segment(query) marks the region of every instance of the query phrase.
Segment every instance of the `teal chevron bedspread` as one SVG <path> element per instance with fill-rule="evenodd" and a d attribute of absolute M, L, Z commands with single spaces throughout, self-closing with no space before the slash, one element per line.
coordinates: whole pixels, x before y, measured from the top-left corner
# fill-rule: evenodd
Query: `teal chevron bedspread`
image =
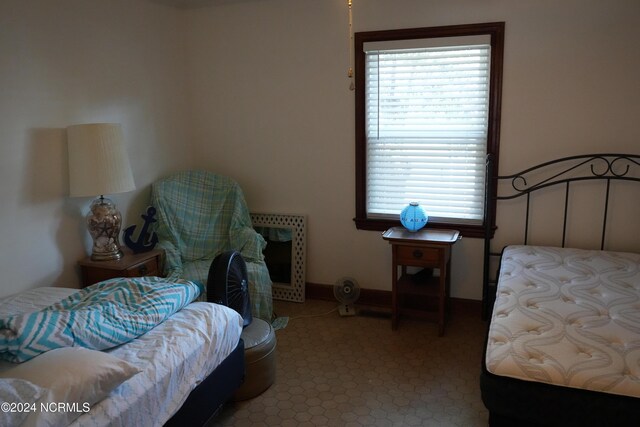
<path fill-rule="evenodd" d="M 46 351 L 61 347 L 80 346 L 92 349 L 103 350 L 128 342 L 145 333 L 197 298 L 203 290 L 200 285 L 194 282 L 183 280 L 168 281 L 158 277 L 144 277 L 142 278 L 120 278 L 104 281 L 85 288 L 63 300 L 40 311 L 18 315 L 0 319 L 0 358 L 15 363 L 26 361 Z"/>

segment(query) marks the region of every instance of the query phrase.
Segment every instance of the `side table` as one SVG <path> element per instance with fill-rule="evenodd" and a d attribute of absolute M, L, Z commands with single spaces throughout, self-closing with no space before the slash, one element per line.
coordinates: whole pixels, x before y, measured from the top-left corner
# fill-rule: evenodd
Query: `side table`
<path fill-rule="evenodd" d="M 81 272 L 82 286 L 85 287 L 104 280 L 119 277 L 159 276 L 162 272 L 164 251 L 160 249 L 154 249 L 147 252 L 135 254 L 127 249 L 123 249 L 124 255 L 120 260 L 94 261 L 89 257 L 79 261 Z"/>
<path fill-rule="evenodd" d="M 424 229 L 414 232 L 409 231 L 403 227 L 393 227 L 383 233 L 382 237 L 392 245 L 392 329 L 397 329 L 399 317 L 402 312 L 410 313 L 417 316 L 433 319 L 437 322 L 439 336 L 443 335 L 449 295 L 450 281 L 451 247 L 460 237 L 459 231 L 444 229 Z M 411 310 L 402 307 L 398 299 L 403 295 L 414 295 L 434 299 L 437 307 L 437 311 Z M 439 270 L 439 276 L 434 276 L 427 270 L 414 274 L 407 274 L 407 266 Z M 398 271 L 400 266 L 401 273 L 398 278 Z"/>

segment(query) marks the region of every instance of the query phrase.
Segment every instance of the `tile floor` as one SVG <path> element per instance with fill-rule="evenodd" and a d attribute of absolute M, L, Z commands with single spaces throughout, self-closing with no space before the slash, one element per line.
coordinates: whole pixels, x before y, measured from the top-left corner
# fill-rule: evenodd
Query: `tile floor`
<path fill-rule="evenodd" d="M 277 315 L 290 317 L 287 328 L 277 331 L 277 378 L 275 384 L 261 395 L 251 400 L 227 404 L 216 420 L 215 426 L 469 426 L 487 426 L 488 414 L 480 399 L 479 382 L 480 364 L 485 326 L 478 316 L 461 313 L 452 315 L 443 337 L 438 338 L 435 324 L 417 320 L 401 319 L 398 331 L 391 331 L 390 318 L 371 316 L 340 317 L 337 311 L 313 318 L 309 315 L 326 313 L 336 307 L 336 302 L 308 300 L 303 304 L 276 301 L 275 308 Z"/>

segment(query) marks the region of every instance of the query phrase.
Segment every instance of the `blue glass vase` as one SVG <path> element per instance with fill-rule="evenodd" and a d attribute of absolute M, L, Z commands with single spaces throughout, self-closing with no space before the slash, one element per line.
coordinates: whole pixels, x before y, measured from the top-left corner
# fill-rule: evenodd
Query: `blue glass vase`
<path fill-rule="evenodd" d="M 407 229 L 412 232 L 417 231 L 424 227 L 428 221 L 428 217 L 427 215 L 418 202 L 412 202 L 401 211 L 400 218 L 401 224 Z"/>

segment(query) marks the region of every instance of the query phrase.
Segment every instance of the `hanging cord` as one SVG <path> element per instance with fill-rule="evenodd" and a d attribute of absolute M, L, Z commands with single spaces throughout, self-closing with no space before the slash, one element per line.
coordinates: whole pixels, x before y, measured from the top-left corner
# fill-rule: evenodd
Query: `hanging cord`
<path fill-rule="evenodd" d="M 350 81 L 349 90 L 353 91 L 355 88 L 353 77 L 354 73 L 353 68 L 353 59 L 354 55 L 353 48 L 354 50 L 353 43 L 353 29 L 352 22 L 353 24 L 352 13 L 352 0 L 348 0 L 348 19 L 349 41 L 349 60 L 348 77 Z"/>

